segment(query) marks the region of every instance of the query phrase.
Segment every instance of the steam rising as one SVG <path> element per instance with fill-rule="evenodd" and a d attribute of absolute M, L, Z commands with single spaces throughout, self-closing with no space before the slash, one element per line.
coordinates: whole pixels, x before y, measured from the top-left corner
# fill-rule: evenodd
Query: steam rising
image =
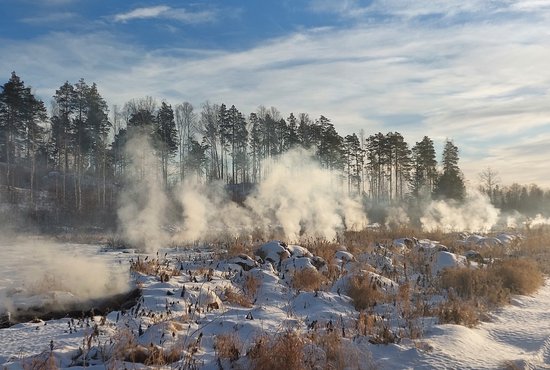
<path fill-rule="evenodd" d="M 27 308 L 40 307 L 47 303 L 61 309 L 65 306 L 86 300 L 100 298 L 126 292 L 130 290 L 129 280 L 126 268 L 116 266 L 98 254 L 99 246 L 59 244 L 40 239 L 25 239 L 19 238 L 10 242 L 3 241 L 0 245 L 2 253 L 0 281 L 0 312 L 10 311 L 14 312 L 18 308 Z"/>
<path fill-rule="evenodd" d="M 465 201 L 460 203 L 447 200 L 431 201 L 420 218 L 423 229 L 429 231 L 437 230 L 450 231 L 479 231 L 488 232 L 499 220 L 500 211 L 491 204 L 488 197 L 478 191 L 468 189 Z"/>
<path fill-rule="evenodd" d="M 182 231 L 175 237 L 180 241 L 194 241 L 213 234 L 221 235 L 228 234 L 233 237 L 254 232 L 267 233 L 279 233 L 281 237 L 296 241 L 305 236 L 315 236 L 331 240 L 336 238 L 338 231 L 345 230 L 360 229 L 368 223 L 360 202 L 350 197 L 337 188 L 338 180 L 335 174 L 321 167 L 312 159 L 310 154 L 303 150 L 295 150 L 287 153 L 275 162 L 265 163 L 268 175 L 247 198 L 243 207 L 227 199 L 221 185 L 194 185 L 187 183 L 180 190 L 180 201 L 184 212 Z"/>
<path fill-rule="evenodd" d="M 121 197 L 118 212 L 121 230 L 126 239 L 134 245 L 140 247 L 155 250 L 168 241 L 168 235 L 162 230 L 162 226 L 166 224 L 165 211 L 168 204 L 167 196 L 161 187 L 161 182 L 158 163 L 148 140 L 144 136 L 134 135 L 125 145 L 125 156 L 129 162 L 126 171 L 126 187 Z"/>
<path fill-rule="evenodd" d="M 361 200 L 354 198 L 347 193 L 339 175 L 321 167 L 308 151 L 301 149 L 292 150 L 273 160 L 266 161 L 261 165 L 265 176 L 241 205 L 231 201 L 222 183 L 204 184 L 185 182 L 169 194 L 163 189 L 154 152 L 145 138 L 135 137 L 127 143 L 126 154 L 129 160 L 126 186 L 118 213 L 121 229 L 126 239 L 135 245 L 149 251 L 153 251 L 170 242 L 181 244 L 198 241 L 217 241 L 237 237 L 256 235 L 268 238 L 284 238 L 294 243 L 308 237 L 320 237 L 333 241 L 342 230 L 360 230 L 367 226 L 367 216 Z M 530 220 L 517 216 L 501 215 L 499 210 L 493 206 L 487 196 L 470 188 L 463 202 L 444 200 L 426 200 L 422 208 L 409 208 L 404 204 L 391 204 L 384 208 L 385 217 L 383 224 L 388 228 L 397 228 L 417 223 L 425 230 L 488 232 L 497 225 L 504 227 L 521 225 L 532 226 L 543 224 L 550 224 L 550 220 L 540 216 Z M 181 212 L 180 217 L 176 219 L 168 217 L 169 200 L 176 203 Z M 164 226 L 174 222 L 176 233 L 169 233 Z"/>
<path fill-rule="evenodd" d="M 128 143 L 128 155 L 132 157 L 127 190 L 118 213 L 124 236 L 135 245 L 154 250 L 171 239 L 176 242 L 191 242 L 200 240 L 249 235 L 254 232 L 269 236 L 285 237 L 289 240 L 297 241 L 306 236 L 322 237 L 333 241 L 339 231 L 360 229 L 367 225 L 367 218 L 360 201 L 349 196 L 342 190 L 341 181 L 335 173 L 320 167 L 309 152 L 302 150 L 291 150 L 274 161 L 268 161 L 262 164 L 267 176 L 247 198 L 244 204 L 240 205 L 228 199 L 222 184 L 212 184 L 204 185 L 187 182 L 177 189 L 175 198 L 183 210 L 181 225 L 176 228 L 180 231 L 171 237 L 162 227 L 167 222 L 166 207 L 168 198 L 158 185 L 161 181 L 156 173 L 145 169 L 156 168 L 152 152 L 145 139 L 137 138 Z M 136 176 L 141 176 L 140 182 Z"/>

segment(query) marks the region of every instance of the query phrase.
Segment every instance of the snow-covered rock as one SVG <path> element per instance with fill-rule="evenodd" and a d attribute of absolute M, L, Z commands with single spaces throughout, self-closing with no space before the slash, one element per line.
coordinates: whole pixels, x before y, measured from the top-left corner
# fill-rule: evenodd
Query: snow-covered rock
<path fill-rule="evenodd" d="M 291 255 L 287 248 L 286 244 L 279 241 L 271 241 L 260 246 L 256 251 L 255 254 L 265 261 L 271 262 L 276 265 L 281 261 L 287 258 Z"/>
<path fill-rule="evenodd" d="M 446 268 L 457 267 L 465 267 L 468 263 L 466 257 L 445 251 L 439 251 L 434 254 L 432 258 L 431 265 L 432 274 L 435 275 L 442 271 L 442 270 Z"/>

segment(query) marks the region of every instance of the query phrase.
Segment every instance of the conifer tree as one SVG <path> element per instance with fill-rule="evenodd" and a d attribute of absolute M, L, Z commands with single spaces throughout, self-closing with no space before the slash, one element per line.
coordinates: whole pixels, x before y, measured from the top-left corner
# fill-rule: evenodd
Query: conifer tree
<path fill-rule="evenodd" d="M 15 179 L 13 175 L 13 167 L 16 162 L 16 155 L 21 151 L 21 139 L 24 135 L 25 131 L 25 127 L 24 122 L 28 114 L 28 110 L 30 89 L 24 86 L 24 82 L 13 71 L 8 82 L 3 85 L 0 95 L 0 129 L 3 133 L 1 147 L 3 156 L 6 161 L 6 182 L 8 186 L 15 185 Z"/>
<path fill-rule="evenodd" d="M 168 173 L 169 161 L 176 153 L 178 145 L 177 132 L 172 107 L 165 102 L 162 102 L 161 106 L 157 113 L 155 134 L 155 138 L 154 142 L 161 164 L 163 183 L 166 188 L 168 185 Z"/>
<path fill-rule="evenodd" d="M 442 160 L 443 170 L 442 174 L 438 177 L 434 191 L 434 195 L 438 197 L 457 200 L 460 201 L 464 199 L 465 195 L 465 187 L 463 177 L 458 165 L 459 158 L 458 155 L 458 149 L 451 140 L 446 140 L 445 146 L 443 152 Z"/>
<path fill-rule="evenodd" d="M 425 136 L 421 141 L 416 143 L 412 150 L 412 166 L 411 187 L 411 194 L 416 198 L 431 194 L 435 186 L 435 183 L 437 179 L 437 163 L 434 145 L 432 140 L 429 137 Z"/>

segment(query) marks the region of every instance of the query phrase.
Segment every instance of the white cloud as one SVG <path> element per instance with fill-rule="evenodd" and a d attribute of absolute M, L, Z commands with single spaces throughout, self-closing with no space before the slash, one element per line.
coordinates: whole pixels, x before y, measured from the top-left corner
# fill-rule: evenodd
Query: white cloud
<path fill-rule="evenodd" d="M 405 20 L 410 20 L 419 17 L 432 16 L 436 16 L 448 19 L 464 13 L 471 14 L 481 12 L 501 11 L 508 6 L 509 2 L 506 1 L 496 2 L 492 0 L 431 0 L 427 1 L 409 0 L 373 0 L 369 1 L 353 0 L 343 0 L 339 1 L 327 0 L 310 0 L 308 8 L 314 12 L 332 13 L 344 18 L 363 20 L 371 20 L 375 17 L 395 17 Z M 533 0 L 532 3 L 538 3 L 538 0 Z"/>
<path fill-rule="evenodd" d="M 547 131 L 550 123 L 550 70 L 546 67 L 550 56 L 550 30 L 544 20 L 550 11 L 541 5 L 533 18 L 523 10 L 514 10 L 515 2 L 509 2 L 501 9 L 484 10 L 489 2 L 464 2 L 450 1 L 447 8 L 478 9 L 486 19 L 441 27 L 399 21 L 361 23 L 344 29 L 326 28 L 300 32 L 266 42 L 244 51 L 202 50 L 148 50 L 119 42 L 106 34 L 81 36 L 59 33 L 28 43 L 1 42 L 0 73 L 7 77 L 13 68 L 47 100 L 65 80 L 76 81 L 81 77 L 96 82 L 110 103 L 122 104 L 129 99 L 149 95 L 175 103 L 187 100 L 197 105 L 206 100 L 234 104 L 247 115 L 259 105 L 276 106 L 285 116 L 291 112 L 307 112 L 314 118 L 322 114 L 330 118 L 343 135 L 363 128 L 368 135 L 380 131 L 400 131 L 411 145 L 427 134 L 437 142 L 449 137 L 463 150 L 461 164 L 467 176 L 474 181 L 481 168 L 489 166 L 499 171 L 504 183 L 527 180 L 550 186 L 546 170 L 550 147 L 537 144 L 537 151 L 527 151 L 537 139 L 533 132 Z M 436 11 L 436 6 L 429 8 L 416 2 L 407 2 L 403 9 L 388 9 L 394 13 L 423 14 Z M 166 17 L 167 7 L 155 7 L 133 13 L 132 17 Z M 510 16 L 493 21 L 491 16 L 501 10 L 524 16 Z M 514 151 L 507 149 L 513 141 L 518 145 Z M 359 2 L 348 2 L 351 10 Z M 376 2 L 370 6 L 383 6 Z"/>
<path fill-rule="evenodd" d="M 52 13 L 41 15 L 22 18 L 21 22 L 28 24 L 34 25 L 53 24 L 51 23 L 63 22 L 77 18 L 79 16 L 75 13 L 71 12 L 59 12 L 55 13 Z"/>
<path fill-rule="evenodd" d="M 126 13 L 121 13 L 114 16 L 115 21 L 124 22 L 135 19 L 156 18 L 164 14 L 171 9 L 167 6 L 156 6 L 154 7 L 138 8 L 133 10 Z"/>
<path fill-rule="evenodd" d="M 192 24 L 196 23 L 213 22 L 216 18 L 216 12 L 208 10 L 192 12 L 194 11 L 189 11 L 183 8 L 173 8 L 163 5 L 158 6 L 137 8 L 128 12 L 115 15 L 113 19 L 117 22 L 127 22 L 132 20 L 153 18 L 166 19 L 170 19 Z"/>

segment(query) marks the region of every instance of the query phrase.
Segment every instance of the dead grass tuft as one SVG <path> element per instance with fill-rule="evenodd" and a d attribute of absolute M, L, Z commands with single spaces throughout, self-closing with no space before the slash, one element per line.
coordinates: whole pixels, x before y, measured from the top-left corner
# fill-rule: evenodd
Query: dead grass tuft
<path fill-rule="evenodd" d="M 167 282 L 171 277 L 180 275 L 180 270 L 175 268 L 169 267 L 166 263 L 162 263 L 157 259 L 146 260 L 139 258 L 135 261 L 132 261 L 130 267 L 130 271 L 152 276 L 157 276 L 163 282 Z"/>
<path fill-rule="evenodd" d="M 242 307 L 248 308 L 252 307 L 252 303 L 250 299 L 245 295 L 242 293 L 237 291 L 233 288 L 229 286 L 225 288 L 224 293 L 225 298 L 224 301 L 229 303 L 238 305 Z"/>
<path fill-rule="evenodd" d="M 23 370 L 55 370 L 59 369 L 57 362 L 53 353 L 48 351 L 32 357 L 28 362 L 26 361 L 22 363 Z"/>
<path fill-rule="evenodd" d="M 494 270 L 495 274 L 501 279 L 503 287 L 508 290 L 513 294 L 519 294 L 524 295 L 533 293 L 544 284 L 544 278 L 542 273 L 539 269 L 537 263 L 531 260 L 525 259 L 510 259 L 496 262 L 490 270 Z"/>
<path fill-rule="evenodd" d="M 506 304 L 509 300 L 511 294 L 530 294 L 536 291 L 543 284 L 544 280 L 542 273 L 535 262 L 525 259 L 508 259 L 496 262 L 484 268 L 477 269 L 463 268 L 457 268 L 445 269 L 441 275 L 440 282 L 443 288 L 453 292 L 461 299 L 475 301 L 490 308 Z"/>
<path fill-rule="evenodd" d="M 248 274 L 245 279 L 244 283 L 243 284 L 243 292 L 244 290 L 246 296 L 249 300 L 253 300 L 256 296 L 258 290 L 261 284 L 259 283 L 261 283 L 258 277 L 257 277 L 252 274 Z"/>
<path fill-rule="evenodd" d="M 449 323 L 453 324 L 462 325 L 469 327 L 473 327 L 479 323 L 479 314 L 474 301 L 463 301 L 457 298 L 453 298 L 441 304 L 440 304 L 436 311 L 440 323 L 445 324 Z"/>
<path fill-rule="evenodd" d="M 315 291 L 320 290 L 325 280 L 324 276 L 316 270 L 310 268 L 308 269 L 303 269 L 294 273 L 292 280 L 292 284 L 295 289 L 302 291 Z"/>
<path fill-rule="evenodd" d="M 220 334 L 215 337 L 214 342 L 214 348 L 218 357 L 222 359 L 228 359 L 231 361 L 236 361 L 240 356 L 240 352 L 241 344 L 239 338 L 234 334 Z"/>
<path fill-rule="evenodd" d="M 298 333 L 289 330 L 275 337 L 261 336 L 257 338 L 248 354 L 252 362 L 252 368 L 256 370 L 289 369 L 297 369 L 295 370 L 307 369 L 304 359 L 303 350 L 306 341 Z"/>
<path fill-rule="evenodd" d="M 357 310 L 362 310 L 370 308 L 384 301 L 385 297 L 384 293 L 383 293 L 377 289 L 376 284 L 371 283 L 368 278 L 368 276 L 354 275 L 349 278 L 346 294 L 353 300 L 354 305 Z"/>

